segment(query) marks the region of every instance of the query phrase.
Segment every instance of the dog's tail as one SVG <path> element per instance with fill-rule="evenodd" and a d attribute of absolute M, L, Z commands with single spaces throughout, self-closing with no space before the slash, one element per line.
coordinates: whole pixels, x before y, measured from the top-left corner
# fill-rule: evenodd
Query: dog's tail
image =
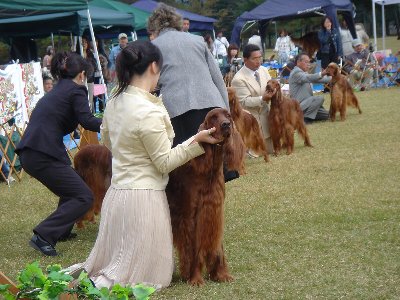
<path fill-rule="evenodd" d="M 361 108 L 360 107 L 359 102 L 353 91 L 351 86 L 349 82 L 346 81 L 348 86 L 347 85 L 347 90 L 350 95 L 347 95 L 347 105 L 358 109 L 359 114 L 362 114 Z"/>
<path fill-rule="evenodd" d="M 304 115 L 302 110 L 298 101 L 294 100 L 290 100 L 293 101 L 295 104 L 295 108 L 298 115 L 299 116 L 298 121 L 297 128 L 296 128 L 298 132 L 303 139 L 304 141 L 304 145 L 308 147 L 313 147 L 310 141 L 310 140 L 307 129 L 304 122 Z"/>

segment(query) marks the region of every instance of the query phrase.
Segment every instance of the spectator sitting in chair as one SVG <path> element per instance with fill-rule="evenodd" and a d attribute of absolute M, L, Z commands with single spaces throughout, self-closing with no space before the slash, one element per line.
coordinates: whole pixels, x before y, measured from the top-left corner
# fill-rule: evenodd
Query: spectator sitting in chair
<path fill-rule="evenodd" d="M 346 61 L 344 69 L 349 75 L 350 83 L 353 88 L 360 88 L 360 90 L 364 90 L 369 88 L 372 84 L 373 74 L 376 67 L 376 62 L 374 57 L 370 54 L 369 50 L 365 48 L 364 44 L 357 38 L 353 43 L 354 52 L 346 57 Z"/>

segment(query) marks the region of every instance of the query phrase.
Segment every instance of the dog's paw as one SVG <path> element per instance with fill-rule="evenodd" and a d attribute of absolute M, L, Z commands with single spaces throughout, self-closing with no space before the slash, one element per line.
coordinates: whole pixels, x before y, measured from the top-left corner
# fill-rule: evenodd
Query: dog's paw
<path fill-rule="evenodd" d="M 234 280 L 234 279 L 229 273 L 225 272 L 221 273 L 219 273 L 211 275 L 210 274 L 210 278 L 212 281 L 221 282 L 230 282 Z"/>
<path fill-rule="evenodd" d="M 193 286 L 197 286 L 199 287 L 204 285 L 204 283 L 205 283 L 203 278 L 199 275 L 197 276 L 195 276 L 191 278 L 188 282 L 189 284 Z"/>

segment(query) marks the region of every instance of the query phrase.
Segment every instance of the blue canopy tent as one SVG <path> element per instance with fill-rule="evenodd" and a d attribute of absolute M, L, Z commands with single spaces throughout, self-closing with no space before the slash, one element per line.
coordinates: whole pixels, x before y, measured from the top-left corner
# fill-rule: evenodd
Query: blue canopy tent
<path fill-rule="evenodd" d="M 213 31 L 214 27 L 214 24 L 217 20 L 213 18 L 207 17 L 179 9 L 175 10 L 184 18 L 188 18 L 190 21 L 190 27 L 189 31 L 193 32 L 204 31 L 208 30 Z M 159 2 L 154 1 L 150 0 L 140 0 L 132 4 L 132 6 L 136 7 L 143 10 L 151 13 L 158 6 Z"/>
<path fill-rule="evenodd" d="M 237 18 L 231 36 L 231 42 L 240 45 L 240 35 L 242 27 L 249 21 L 258 21 L 260 30 L 263 37 L 265 36 L 265 32 L 269 22 L 279 20 L 285 20 L 309 17 L 314 17 L 320 15 L 326 15 L 331 18 L 336 28 L 339 28 L 339 23 L 337 17 L 337 12 L 340 11 L 345 19 L 353 38 L 356 38 L 356 32 L 353 18 L 354 10 L 353 5 L 350 0 L 309 0 L 305 1 L 291 0 L 282 1 L 280 0 L 268 0 L 252 10 L 244 13 Z"/>

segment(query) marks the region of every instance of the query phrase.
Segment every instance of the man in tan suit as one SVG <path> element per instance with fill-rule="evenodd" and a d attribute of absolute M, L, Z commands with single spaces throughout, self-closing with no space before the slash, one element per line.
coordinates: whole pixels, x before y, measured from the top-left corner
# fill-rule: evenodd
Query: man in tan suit
<path fill-rule="evenodd" d="M 265 139 L 268 152 L 272 153 L 273 149 L 268 127 L 268 121 L 267 121 L 269 109 L 267 102 L 271 96 L 266 93 L 266 86 L 271 77 L 265 67 L 261 66 L 262 62 L 262 53 L 260 48 L 256 45 L 252 44 L 248 44 L 243 51 L 244 65 L 235 75 L 232 81 L 232 86 L 235 90 L 241 104 L 243 108 L 251 113 L 257 120 L 262 130 Z M 249 151 L 249 156 L 256 156 L 253 152 Z"/>

